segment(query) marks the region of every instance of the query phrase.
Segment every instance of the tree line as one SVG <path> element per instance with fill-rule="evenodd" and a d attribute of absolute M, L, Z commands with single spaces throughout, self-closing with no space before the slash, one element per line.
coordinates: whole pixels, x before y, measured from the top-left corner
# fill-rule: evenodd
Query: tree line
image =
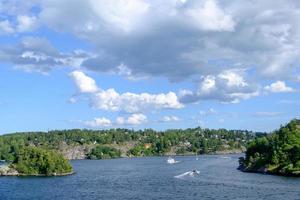
<path fill-rule="evenodd" d="M 125 129 L 93 130 L 82 129 L 60 130 L 56 130 L 45 132 L 27 132 L 8 134 L 0 136 L 0 160 L 13 161 L 23 147 L 32 146 L 50 150 L 59 150 L 59 146 L 63 144 L 71 146 L 82 145 L 95 147 L 86 154 L 87 158 L 92 158 L 106 157 L 117 157 L 121 154 L 117 148 L 110 147 L 110 150 L 103 147 L 113 144 L 118 147 L 126 143 L 135 144 L 132 148 L 125 152 L 127 156 L 142 156 L 163 155 L 172 150 L 177 154 L 194 153 L 201 154 L 212 153 L 218 151 L 241 149 L 245 148 L 246 144 L 257 136 L 265 135 L 265 133 L 253 132 L 245 130 L 208 129 L 198 128 L 180 129 L 172 129 L 164 131 L 156 131 L 152 129 L 139 130 Z M 114 151 L 113 156 L 112 155 L 111 151 Z"/>
<path fill-rule="evenodd" d="M 300 176 L 300 119 L 294 119 L 284 126 L 282 126 L 271 134 L 256 139 L 249 143 L 247 150 L 245 154 L 245 158 L 240 158 L 240 168 L 244 171 L 256 172 L 260 172 L 284 175 L 295 175 Z"/>

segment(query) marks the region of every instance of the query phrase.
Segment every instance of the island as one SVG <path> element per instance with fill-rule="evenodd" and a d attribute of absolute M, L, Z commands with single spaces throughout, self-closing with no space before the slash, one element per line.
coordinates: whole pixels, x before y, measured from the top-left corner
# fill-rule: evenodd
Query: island
<path fill-rule="evenodd" d="M 239 169 L 245 172 L 253 172 L 271 174 L 286 176 L 296 176 L 300 177 L 300 119 L 294 119 L 284 126 L 272 133 L 262 137 L 258 137 L 249 144 L 246 151 L 245 156 L 239 159 Z"/>
<path fill-rule="evenodd" d="M 68 160 L 64 158 L 61 154 L 53 150 L 48 150 L 36 147 L 28 146 L 17 150 L 17 151 L 12 162 L 4 164 L 0 166 L 0 175 L 5 176 L 60 176 L 69 175 L 73 174 L 73 170 L 71 165 Z"/>

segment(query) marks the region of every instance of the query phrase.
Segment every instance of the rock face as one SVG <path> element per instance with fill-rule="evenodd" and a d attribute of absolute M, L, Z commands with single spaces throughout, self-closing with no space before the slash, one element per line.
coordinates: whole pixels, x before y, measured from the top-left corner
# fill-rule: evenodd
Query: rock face
<path fill-rule="evenodd" d="M 87 156 L 91 150 L 92 149 L 97 146 L 97 144 L 83 145 L 67 145 L 66 143 L 62 143 L 61 145 L 60 143 L 58 150 L 66 159 L 71 160 L 76 160 L 87 159 Z M 134 147 L 137 143 L 135 142 L 123 142 L 125 143 L 117 144 L 107 144 L 102 146 L 105 146 L 112 147 L 116 149 L 121 151 L 121 157 L 126 158 L 124 157 L 128 157 L 127 152 Z M 169 152 L 165 152 L 164 156 L 185 155 L 195 155 L 195 152 L 176 153 L 179 148 L 180 147 L 174 146 L 172 146 Z M 236 149 L 220 151 L 212 152 L 208 154 L 216 154 L 220 155 L 229 154 L 234 154 L 241 153 L 245 151 L 245 147 L 240 149 Z"/>
<path fill-rule="evenodd" d="M 257 169 L 252 169 L 248 167 L 247 167 L 244 165 L 238 165 L 240 166 L 236 169 L 243 171 L 244 172 L 255 173 L 268 174 L 272 174 L 272 173 L 268 171 L 267 167 L 264 166 Z"/>
<path fill-rule="evenodd" d="M 80 145 L 74 146 L 69 146 L 65 144 L 61 144 L 59 148 L 59 152 L 63 154 L 65 158 L 69 160 L 84 159 L 86 158 L 86 154 L 89 152 L 92 147 L 93 146 L 87 146 L 83 145 L 79 146 Z"/>
<path fill-rule="evenodd" d="M 65 143 L 63 143 L 59 145 L 59 147 L 58 151 L 62 154 L 69 160 L 75 160 L 86 159 L 87 157 L 87 155 L 91 150 L 92 149 L 97 146 L 97 144 L 83 145 L 68 145 Z M 121 144 L 108 144 L 103 146 L 106 146 L 116 148 L 116 149 L 121 151 L 121 157 L 127 157 L 127 152 L 137 144 L 133 142 L 125 142 Z"/>
<path fill-rule="evenodd" d="M 22 174 L 20 173 L 16 170 L 12 168 L 7 164 L 3 165 L 1 165 L 0 168 L 0 176 L 46 176 L 46 175 L 30 174 Z M 54 173 L 50 175 L 47 175 L 48 176 L 65 176 L 74 174 L 73 170 L 72 172 L 66 173 Z"/>
<path fill-rule="evenodd" d="M 0 166 L 0 176 L 17 176 L 19 175 L 18 171 L 14 170 L 16 169 L 10 168 L 8 164 L 3 164 L 5 165 Z"/>
<path fill-rule="evenodd" d="M 237 154 L 245 152 L 246 149 L 244 148 L 240 148 L 242 149 L 234 149 L 221 151 L 217 151 L 212 154 L 215 154 L 221 155 L 232 154 Z"/>

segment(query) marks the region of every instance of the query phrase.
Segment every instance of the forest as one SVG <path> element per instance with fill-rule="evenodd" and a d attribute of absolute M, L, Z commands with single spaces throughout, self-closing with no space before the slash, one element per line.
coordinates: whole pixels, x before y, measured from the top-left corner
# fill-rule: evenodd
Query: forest
<path fill-rule="evenodd" d="M 247 172 L 257 172 L 274 174 L 292 176 L 300 176 L 300 119 L 294 119 L 284 126 L 282 126 L 277 130 L 272 133 L 267 135 L 263 137 L 257 138 L 249 143 L 245 154 L 245 158 L 241 157 L 239 161 L 240 163 L 240 169 Z"/>
<path fill-rule="evenodd" d="M 36 147 L 23 147 L 20 151 L 16 156 L 11 165 L 11 168 L 15 169 L 18 173 L 26 175 L 47 175 L 45 176 L 59 175 L 72 173 L 72 167 L 68 160 L 67 160 L 60 154 L 54 151 L 41 149 Z"/>
<path fill-rule="evenodd" d="M 48 150 L 56 150 L 60 151 L 61 146 L 66 146 L 72 148 L 83 147 L 84 151 L 84 158 L 91 159 L 100 158 L 108 158 L 125 157 L 140 156 L 157 156 L 171 154 L 175 155 L 198 154 L 204 154 L 220 152 L 232 152 L 230 151 L 240 152 L 244 151 L 248 142 L 253 140 L 256 136 L 264 136 L 266 133 L 253 132 L 245 130 L 207 129 L 198 128 L 180 129 L 175 129 L 163 131 L 157 131 L 150 129 L 141 130 L 123 129 L 95 130 L 78 129 L 66 130 L 56 130 L 45 132 L 28 132 L 7 134 L 0 136 L 0 160 L 13 161 L 16 157 L 22 148 L 29 146 L 37 147 Z"/>

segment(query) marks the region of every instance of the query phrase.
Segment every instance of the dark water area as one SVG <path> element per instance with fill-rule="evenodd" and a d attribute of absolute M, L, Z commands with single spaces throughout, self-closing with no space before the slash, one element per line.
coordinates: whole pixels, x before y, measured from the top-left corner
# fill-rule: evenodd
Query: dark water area
<path fill-rule="evenodd" d="M 71 176 L 61 177 L 0 177 L 0 200 L 27 199 L 47 199 L 51 200 L 56 199 L 62 200 L 69 199 L 113 199 L 117 200 L 132 199 L 140 200 L 161 199 L 197 199 L 201 200 L 212 199 L 249 200 L 269 199 L 300 200 L 300 178 L 284 177 L 241 172 L 236 169 L 239 155 L 229 155 L 225 156 L 213 155 L 207 155 L 205 156 L 200 156 L 198 160 L 194 157 L 174 157 L 181 162 L 171 165 L 166 163 L 167 157 L 157 157 L 104 160 L 85 160 L 71 161 L 77 174 Z M 193 176 L 187 172 L 195 169 L 199 170 L 201 174 Z"/>

